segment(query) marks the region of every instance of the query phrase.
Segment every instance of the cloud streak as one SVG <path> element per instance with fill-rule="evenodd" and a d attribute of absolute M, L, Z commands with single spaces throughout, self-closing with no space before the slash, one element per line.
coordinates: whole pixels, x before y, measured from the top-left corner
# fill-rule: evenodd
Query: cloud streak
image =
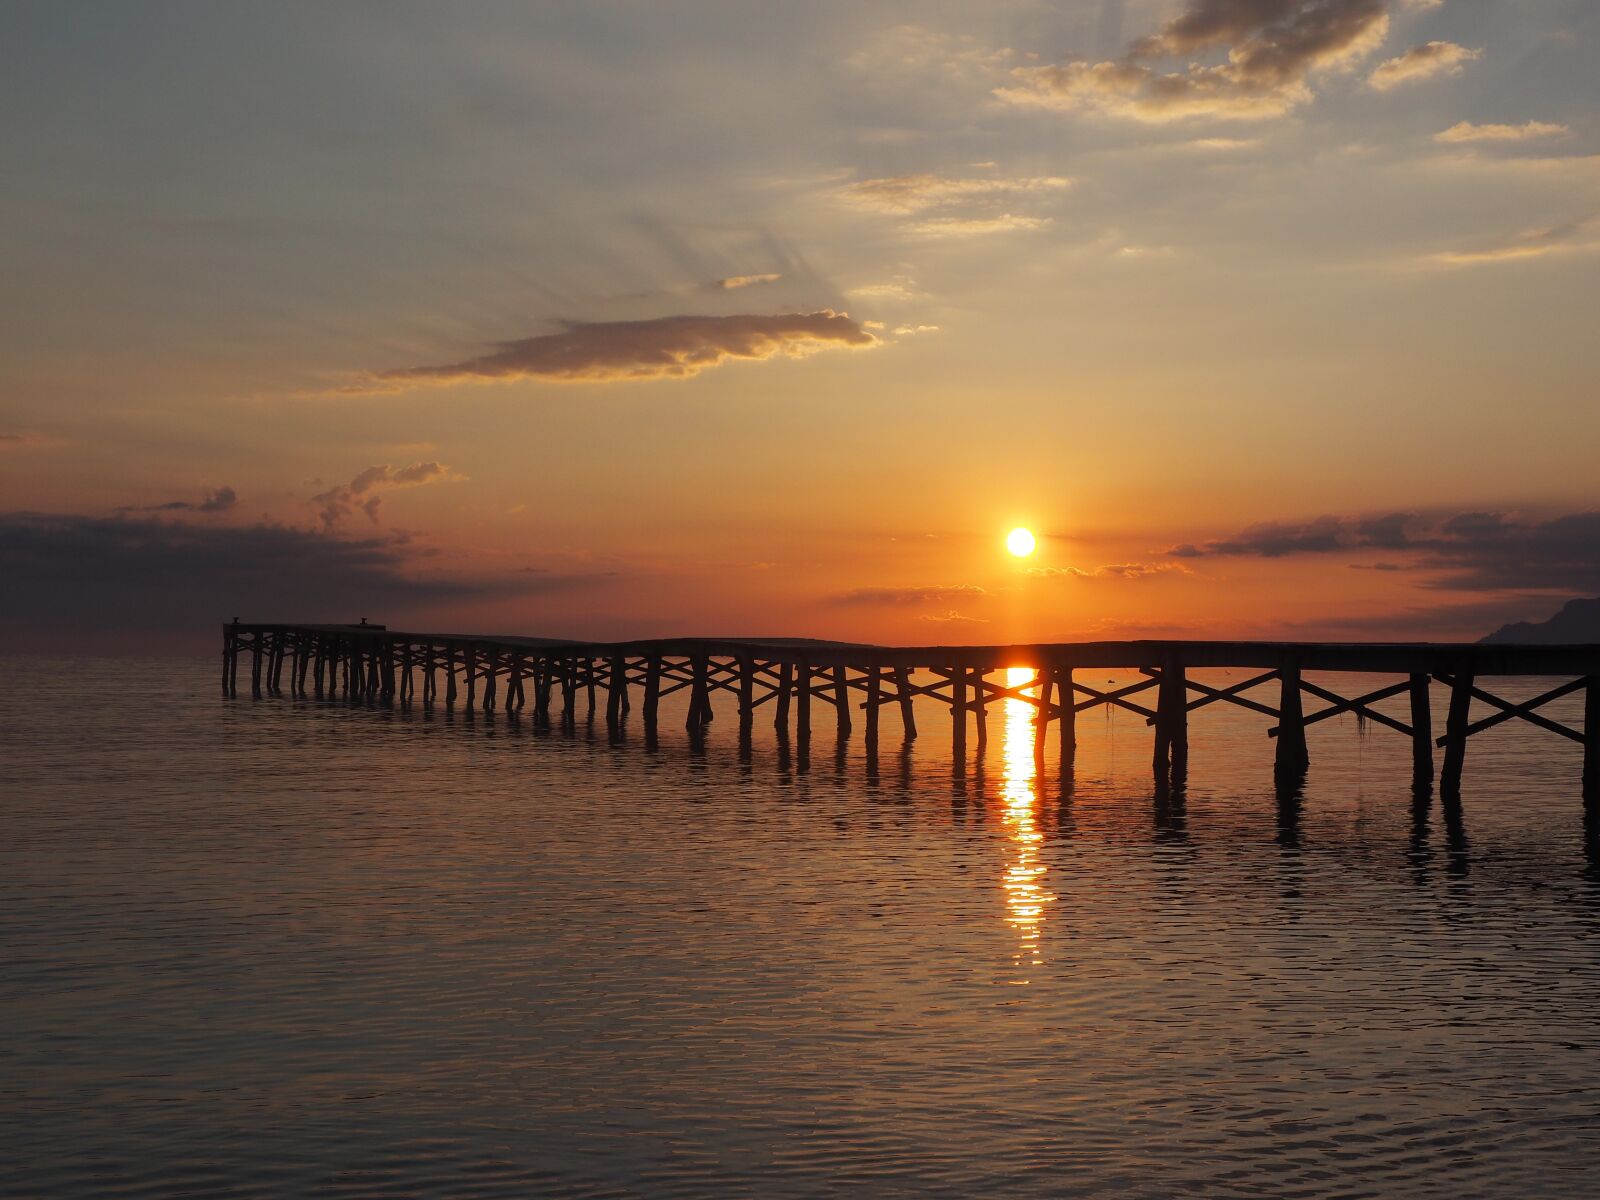
<path fill-rule="evenodd" d="M 1257 120 L 1280 116 L 1314 98 L 1309 81 L 1313 73 L 1347 69 L 1381 45 L 1389 30 L 1388 0 L 1194 0 L 1155 34 L 1134 41 L 1120 59 L 1101 61 L 1076 60 L 1056 65 L 1020 67 L 1012 71 L 1014 86 L 995 90 L 998 98 L 1013 105 L 1068 111 L 1092 111 L 1149 122 L 1164 122 L 1193 117 Z M 1178 70 L 1162 70 L 1158 63 L 1198 56 L 1221 56 L 1221 62 L 1187 61 Z"/>
<path fill-rule="evenodd" d="M 1530 231 L 1510 240 L 1474 248 L 1444 251 L 1428 256 L 1425 262 L 1436 266 L 1459 267 L 1484 265 L 1596 251 L 1600 249 L 1600 214 L 1580 220 Z"/>
<path fill-rule="evenodd" d="M 1137 580 L 1167 574 L 1191 574 L 1192 569 L 1180 563 L 1154 563 L 1130 562 L 1117 564 L 1107 564 L 1092 568 L 1068 567 L 1033 567 L 1025 569 L 1027 574 L 1039 578 L 1067 578 L 1093 580 L 1102 579 Z"/>
<path fill-rule="evenodd" d="M 976 237 L 999 234 L 1033 231 L 1046 227 L 1053 223 L 1050 218 L 1005 213 L 992 217 L 934 217 L 908 225 L 910 232 L 924 237 L 942 239 Z"/>
<path fill-rule="evenodd" d="M 856 206 L 879 212 L 905 215 L 993 200 L 1009 201 L 1019 196 L 1059 192 L 1072 186 L 1069 178 L 1051 176 L 1008 178 L 947 178 L 928 173 L 863 180 L 846 186 L 839 193 L 846 201 Z"/>
<path fill-rule="evenodd" d="M 1408 49 L 1401 55 L 1379 64 L 1368 77 L 1368 84 L 1376 90 L 1387 91 L 1396 87 L 1437 78 L 1461 75 L 1466 63 L 1479 59 L 1483 52 L 1479 49 L 1472 49 L 1447 41 L 1431 41 Z"/>
<path fill-rule="evenodd" d="M 1484 511 L 1429 517 L 1404 512 L 1362 517 L 1326 516 L 1300 523 L 1267 522 L 1254 525 L 1230 537 L 1173 547 L 1168 553 L 1182 560 L 1207 557 L 1255 557 L 1273 559 L 1310 555 L 1347 555 L 1382 550 L 1385 561 L 1373 565 L 1385 570 L 1399 568 L 1398 557 L 1414 570 L 1430 574 L 1420 585 L 1436 589 L 1476 591 L 1549 591 L 1592 594 L 1600 590 L 1600 512 L 1573 513 L 1542 520 L 1524 519 L 1500 512 Z"/>
<path fill-rule="evenodd" d="M 1531 120 L 1520 125 L 1504 124 L 1476 124 L 1466 121 L 1462 121 L 1434 135 L 1433 141 L 1448 144 L 1466 144 L 1490 142 L 1516 142 L 1567 135 L 1570 131 L 1566 125 Z"/>
<path fill-rule="evenodd" d="M 351 391 L 385 391 L 411 386 L 530 380 L 564 383 L 592 383 L 689 378 L 731 360 L 761 361 L 779 357 L 801 358 L 827 349 L 864 349 L 877 345 L 877 339 L 845 314 L 826 309 L 813 312 L 771 315 L 675 316 L 633 321 L 567 323 L 560 331 L 501 343 L 489 353 L 448 364 L 384 370 Z"/>
<path fill-rule="evenodd" d="M 714 281 L 711 286 L 718 290 L 736 290 L 779 281 L 782 277 L 781 273 L 762 273 L 758 274 L 731 276 Z"/>

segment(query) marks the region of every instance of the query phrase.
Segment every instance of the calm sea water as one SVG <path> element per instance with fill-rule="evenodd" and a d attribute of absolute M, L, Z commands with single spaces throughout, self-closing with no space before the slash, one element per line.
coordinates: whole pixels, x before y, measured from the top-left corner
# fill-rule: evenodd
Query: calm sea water
<path fill-rule="evenodd" d="M 1149 731 L 1131 715 L 1085 714 L 1075 788 L 1063 787 L 1053 752 L 1036 772 L 1026 711 L 1000 714 L 986 755 L 958 767 L 933 707 L 918 709 L 925 735 L 904 750 L 891 714 L 877 760 L 822 733 L 804 770 L 764 730 L 743 758 L 727 711 L 698 755 L 670 719 L 659 750 L 512 721 L 285 699 L 219 699 L 214 660 L 124 662 L 8 659 L 0 699 L 0 1195 L 38 1197 L 691 1195 L 1594 1196 L 1600 1156 L 1600 873 L 1585 852 L 1576 747 L 1538 730 L 1504 727 L 1473 741 L 1460 817 L 1413 809 L 1404 738 L 1337 719 L 1316 727 L 1303 801 L 1274 796 L 1264 718 L 1212 708 L 1196 714 L 1188 795 L 1157 804 L 1148 781 Z"/>

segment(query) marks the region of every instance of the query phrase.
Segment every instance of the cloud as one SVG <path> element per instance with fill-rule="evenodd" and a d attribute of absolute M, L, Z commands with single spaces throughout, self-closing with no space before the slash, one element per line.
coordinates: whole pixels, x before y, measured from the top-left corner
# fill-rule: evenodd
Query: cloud
<path fill-rule="evenodd" d="M 848 185 L 838 193 L 843 200 L 857 207 L 906 219 L 904 228 L 913 235 L 940 239 L 973 237 L 1036 230 L 1052 224 L 1051 218 L 1012 211 L 1013 204 L 1052 195 L 1072 186 L 1069 178 L 1050 176 L 1007 178 L 948 178 L 929 173 L 868 179 Z M 905 297 L 879 292 L 893 299 Z"/>
<path fill-rule="evenodd" d="M 1456 590 L 1488 590 L 1507 589 L 1576 592 L 1592 595 L 1600 591 L 1600 511 L 1567 514 L 1543 521 L 1521 521 L 1499 513 L 1465 514 L 1445 523 L 1441 536 L 1428 542 L 1423 565 L 1446 572 L 1427 586 Z"/>
<path fill-rule="evenodd" d="M 918 619 L 927 622 L 941 624 L 984 624 L 988 623 L 987 619 L 965 615 L 951 608 L 941 613 L 925 614 L 921 615 Z"/>
<path fill-rule="evenodd" d="M 1387 91 L 1398 86 L 1430 79 L 1461 74 L 1465 63 L 1479 59 L 1482 54 L 1481 49 L 1470 49 L 1449 41 L 1431 41 L 1408 49 L 1402 55 L 1385 61 L 1377 66 L 1368 77 L 1369 86 L 1380 91 Z"/>
<path fill-rule="evenodd" d="M 1173 148 L 1183 150 L 1192 150 L 1208 152 L 1227 152 L 1257 149 L 1263 145 L 1263 139 L 1257 138 L 1207 137 L 1175 143 Z"/>
<path fill-rule="evenodd" d="M 760 361 L 778 356 L 801 357 L 828 348 L 870 348 L 878 341 L 847 315 L 825 309 L 814 312 L 771 315 L 677 316 L 634 321 L 567 323 L 560 332 L 502 343 L 490 353 L 449 364 L 384 370 L 349 391 L 381 391 L 411 385 L 501 382 L 530 379 L 557 382 L 603 382 L 691 377 L 731 359 Z"/>
<path fill-rule="evenodd" d="M 1304 555 L 1332 555 L 1384 550 L 1387 556 L 1379 569 L 1421 571 L 1420 586 L 1436 589 L 1479 591 L 1547 591 L 1593 594 L 1600 591 L 1600 511 L 1565 514 L 1544 520 L 1520 518 L 1496 511 L 1471 511 L 1427 517 L 1406 513 L 1359 517 L 1326 516 L 1302 523 L 1260 522 L 1230 537 L 1174 547 L 1168 554 L 1183 559 L 1216 556 L 1276 558 Z"/>
<path fill-rule="evenodd" d="M 1500 124 L 1485 124 L 1479 125 L 1464 121 L 1433 135 L 1433 141 L 1452 144 L 1490 142 L 1513 142 L 1564 135 L 1570 132 L 1566 125 L 1529 120 L 1522 125 Z"/>
<path fill-rule="evenodd" d="M 903 276 L 884 282 L 861 285 L 848 289 L 848 294 L 869 299 L 899 301 L 910 300 L 917 297 L 915 281 Z M 863 326 L 871 326 L 870 322 L 863 322 Z"/>
<path fill-rule="evenodd" d="M 543 594 L 599 585 L 604 581 L 588 576 L 545 574 L 499 578 L 425 577 L 413 571 L 417 556 L 403 536 L 387 535 L 353 539 L 273 524 L 239 526 L 134 518 L 14 512 L 0 514 L 0 577 L 6 580 L 6 604 L 0 607 L 0 639 L 17 646 L 61 644 L 67 635 L 106 640 L 134 633 L 170 634 L 210 645 L 220 623 L 236 615 L 248 620 L 352 622 L 365 614 L 378 621 L 431 604 L 525 594 Z"/>
<path fill-rule="evenodd" d="M 1275 558 L 1308 553 L 1326 553 L 1365 544 L 1354 535 L 1346 521 L 1337 517 L 1327 516 L 1305 523 L 1264 522 L 1250 526 L 1232 537 L 1214 540 L 1199 546 L 1191 544 L 1176 546 L 1169 551 L 1170 555 L 1180 558 L 1241 555 Z"/>
<path fill-rule="evenodd" d="M 359 510 L 376 523 L 384 491 L 463 478 L 435 460 L 399 468 L 386 464 L 366 468 L 347 483 L 339 485 L 312 497 L 311 502 L 320 507 L 320 518 L 325 529 L 331 529 L 339 520 Z"/>
<path fill-rule="evenodd" d="M 1305 522 L 1263 522 L 1252 525 L 1232 536 L 1213 540 L 1200 545 L 1186 544 L 1173 547 L 1168 553 L 1174 557 L 1186 559 L 1216 556 L 1248 556 L 1276 558 L 1305 554 L 1322 554 L 1361 549 L 1395 549 L 1412 545 L 1408 529 L 1416 519 L 1412 513 L 1394 513 L 1352 519 L 1329 515 Z"/>
<path fill-rule="evenodd" d="M 1051 219 L 1016 215 L 1007 213 L 994 217 L 938 217 L 913 223 L 908 227 L 912 233 L 934 238 L 957 238 L 1036 230 L 1052 224 Z"/>
<path fill-rule="evenodd" d="M 919 213 L 927 210 L 964 206 L 987 200 L 1006 200 L 1023 195 L 1061 191 L 1071 186 L 1071 180 L 1063 177 L 1045 176 L 1041 177 L 957 179 L 923 173 L 910 175 L 870 179 L 851 184 L 841 190 L 840 195 L 854 205 L 875 211 L 902 215 Z"/>
<path fill-rule="evenodd" d="M 137 512 L 151 513 L 192 511 L 208 514 L 215 514 L 230 511 L 237 505 L 237 495 L 232 487 L 224 486 L 207 495 L 199 502 L 176 500 L 154 505 L 140 506 L 122 506 L 117 511 L 126 513 Z"/>
<path fill-rule="evenodd" d="M 758 274 L 731 276 L 714 281 L 711 286 L 715 289 L 728 290 L 734 290 L 779 281 L 783 276 L 779 273 L 764 273 Z"/>
<path fill-rule="evenodd" d="M 1475 248 L 1444 251 L 1427 256 L 1423 261 L 1427 264 L 1455 267 L 1491 264 L 1600 250 L 1600 214 L 1586 218 L 1541 229 L 1530 230 L 1510 240 Z"/>
<path fill-rule="evenodd" d="M 984 588 L 974 585 L 929 585 L 923 586 L 858 588 L 834 597 L 834 602 L 846 605 L 873 606 L 901 606 L 932 602 L 946 602 L 962 599 L 978 599 L 987 595 Z"/>
<path fill-rule="evenodd" d="M 1119 60 L 1101 61 L 1076 60 L 1057 65 L 1018 67 L 1011 72 L 1016 85 L 994 92 L 1001 100 L 1016 105 L 1068 111 L 1094 111 L 1155 123 L 1192 117 L 1255 120 L 1279 116 L 1313 99 L 1309 81 L 1314 72 L 1345 69 L 1380 46 L 1388 31 L 1388 0 L 1190 0 L 1187 8 L 1166 23 L 1158 33 L 1136 40 Z M 1178 71 L 1163 72 L 1151 63 L 1221 52 L 1222 62 L 1187 61 Z"/>
<path fill-rule="evenodd" d="M 1170 573 L 1191 574 L 1191 568 L 1178 563 L 1122 563 L 1104 565 L 1092 568 L 1066 567 L 1031 567 L 1026 569 L 1026 574 L 1041 578 L 1112 579 L 1135 580 Z"/>

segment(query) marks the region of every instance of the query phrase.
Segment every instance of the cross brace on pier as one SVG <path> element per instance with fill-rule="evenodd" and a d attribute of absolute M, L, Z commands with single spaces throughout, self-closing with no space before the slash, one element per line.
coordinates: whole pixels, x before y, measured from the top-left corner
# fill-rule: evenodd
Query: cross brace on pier
<path fill-rule="evenodd" d="M 1453 644 L 1130 641 L 997 646 L 891 647 L 794 639 L 668 639 L 611 643 L 397 632 L 378 625 L 232 624 L 224 625 L 222 691 L 237 695 L 240 657 L 250 655 L 251 694 L 292 693 L 519 711 L 530 705 L 536 722 L 594 717 L 602 690 L 608 727 L 620 729 L 639 692 L 646 738 L 656 738 L 660 700 L 688 691 L 686 726 L 698 735 L 714 717 L 713 695 L 731 693 L 745 738 L 762 706 L 770 706 L 775 727 L 808 745 L 814 704 L 832 707 L 837 732 L 848 735 L 859 710 L 869 744 L 876 744 L 883 708 L 896 708 L 905 737 L 916 737 L 915 700 L 948 706 L 955 751 L 965 753 L 970 731 L 980 748 L 987 742 L 989 707 L 1013 700 L 1034 707 L 1035 754 L 1044 755 L 1053 723 L 1064 768 L 1074 760 L 1077 714 L 1106 704 L 1139 715 L 1154 729 L 1153 769 L 1161 787 L 1187 772 L 1189 713 L 1213 704 L 1229 704 L 1271 718 L 1277 771 L 1283 775 L 1303 774 L 1308 764 L 1307 727 L 1347 713 L 1411 738 L 1415 781 L 1433 781 L 1435 744 L 1445 750 L 1438 786 L 1446 798 L 1458 796 L 1469 738 L 1508 721 L 1519 720 L 1583 745 L 1583 797 L 1600 803 L 1600 645 L 1528 646 Z M 1396 675 L 1397 681 L 1360 695 L 1346 697 L 1304 678 L 1307 672 Z M 1482 679 L 1514 676 L 1562 680 L 1528 701 L 1510 702 L 1481 686 Z M 1572 728 L 1539 711 L 1555 701 L 1582 692 L 1583 728 Z M 1102 690 L 1074 676 L 1078 670 L 1133 670 L 1142 675 L 1135 682 Z M 1189 678 L 1190 669 L 1251 670 L 1245 681 L 1218 688 Z M 1444 732 L 1435 739 L 1430 696 L 1434 682 L 1449 690 Z M 1405 695 L 1409 703 L 1408 721 L 1380 711 L 1373 705 Z M 1028 668 L 1029 679 L 1011 683 L 1009 670 Z M 1473 720 L 1474 700 L 1493 711 Z"/>

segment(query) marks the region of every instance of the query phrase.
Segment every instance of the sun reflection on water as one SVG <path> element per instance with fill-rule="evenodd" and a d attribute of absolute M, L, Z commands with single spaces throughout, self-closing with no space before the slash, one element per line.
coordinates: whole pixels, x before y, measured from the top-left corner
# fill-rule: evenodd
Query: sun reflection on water
<path fill-rule="evenodd" d="M 1015 851 L 1003 878 L 1008 920 L 1020 936 L 1016 960 L 1020 966 L 1042 964 L 1040 935 L 1047 908 L 1057 897 L 1044 886 L 1047 872 L 1039 851 L 1044 838 L 1038 823 L 1038 769 L 1034 754 L 1034 706 L 1025 700 L 1008 698 L 1004 702 L 1003 736 L 1001 740 L 1003 821 Z M 1015 689 L 1033 681 L 1038 673 L 1033 668 L 1007 668 L 1006 687 Z M 1037 697 L 1037 687 L 1030 687 L 1025 694 Z"/>

